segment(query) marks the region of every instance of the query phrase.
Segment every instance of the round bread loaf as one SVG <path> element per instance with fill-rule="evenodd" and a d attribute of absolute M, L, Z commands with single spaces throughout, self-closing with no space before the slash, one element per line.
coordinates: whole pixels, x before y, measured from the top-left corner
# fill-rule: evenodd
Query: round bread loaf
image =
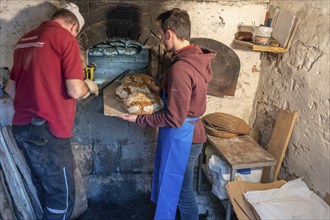
<path fill-rule="evenodd" d="M 115 90 L 115 94 L 117 99 L 120 100 L 122 100 L 128 97 L 130 94 L 138 92 L 146 93 L 150 93 L 150 91 L 147 85 L 146 84 L 136 83 L 126 83 L 119 85 Z"/>
<path fill-rule="evenodd" d="M 133 114 L 139 115 L 148 114 L 152 114 L 159 111 L 163 109 L 164 105 L 163 100 L 158 96 L 156 96 L 150 93 L 145 93 L 137 92 L 131 94 L 125 99 L 123 101 L 123 107 L 128 113 Z"/>
<path fill-rule="evenodd" d="M 119 55 L 118 54 L 118 53 L 116 49 L 112 47 L 113 48 L 105 48 L 103 49 L 104 55 L 109 56 Z"/>
<path fill-rule="evenodd" d="M 125 77 L 121 79 L 121 84 L 128 83 L 142 83 L 147 85 L 155 83 L 152 77 L 146 74 L 142 73 L 133 73 L 135 74 L 130 74 L 125 76 Z"/>
<path fill-rule="evenodd" d="M 133 55 L 138 54 L 138 50 L 135 48 L 129 47 L 131 48 L 126 48 L 125 51 L 125 55 Z"/>

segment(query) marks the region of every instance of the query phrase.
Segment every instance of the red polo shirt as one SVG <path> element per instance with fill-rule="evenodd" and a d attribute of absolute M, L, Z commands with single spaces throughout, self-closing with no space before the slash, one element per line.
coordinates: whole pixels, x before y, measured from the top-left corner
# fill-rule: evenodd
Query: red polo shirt
<path fill-rule="evenodd" d="M 42 23 L 39 27 L 24 35 L 16 44 L 14 54 L 14 64 L 10 75 L 10 79 L 16 82 L 16 92 L 14 100 L 14 110 L 13 125 L 25 125 L 30 123 L 32 117 L 40 117 L 45 119 L 53 135 L 60 138 L 66 138 L 72 136 L 73 125 L 76 111 L 76 100 L 71 98 L 67 93 L 65 84 L 65 80 L 72 79 L 78 79 L 83 80 L 83 70 L 80 55 L 80 51 L 78 43 L 75 37 L 68 31 L 60 26 L 57 22 L 51 21 L 47 21 Z"/>

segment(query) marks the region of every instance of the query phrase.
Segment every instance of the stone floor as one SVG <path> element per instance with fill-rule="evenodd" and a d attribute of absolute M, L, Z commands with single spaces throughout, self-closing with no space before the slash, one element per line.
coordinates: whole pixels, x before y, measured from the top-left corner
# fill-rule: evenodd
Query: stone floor
<path fill-rule="evenodd" d="M 78 220 L 103 220 L 107 219 L 122 220 L 149 220 L 153 219 L 154 209 L 155 211 L 155 206 L 150 200 L 150 195 L 144 195 L 125 204 L 89 204 L 89 207 L 86 213 L 78 218 Z M 195 194 L 197 201 L 199 209 L 200 216 L 200 220 L 220 220 L 225 219 L 225 210 L 222 205 L 219 199 L 213 195 L 211 191 L 212 187 L 203 174 L 202 180 L 202 184 L 201 191 L 200 195 Z M 237 219 L 234 215 L 232 219 Z"/>

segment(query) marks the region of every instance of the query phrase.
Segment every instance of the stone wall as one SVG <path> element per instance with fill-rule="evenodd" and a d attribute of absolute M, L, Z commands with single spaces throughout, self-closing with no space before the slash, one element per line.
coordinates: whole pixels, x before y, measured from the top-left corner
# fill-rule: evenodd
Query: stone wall
<path fill-rule="evenodd" d="M 260 129 L 260 141 L 263 146 L 266 146 L 270 138 L 274 121 L 276 118 L 276 111 L 281 108 L 299 112 L 299 117 L 297 121 L 291 138 L 280 174 L 280 178 L 288 180 L 299 177 L 303 177 L 309 187 L 321 196 L 329 199 L 330 185 L 330 154 L 329 145 L 330 139 L 329 102 L 330 92 L 329 87 L 330 83 L 329 78 L 329 23 L 330 19 L 329 12 L 329 1 L 271 1 L 271 4 L 286 10 L 290 13 L 299 17 L 299 25 L 296 33 L 293 39 L 290 50 L 284 54 L 282 60 L 276 61 L 277 60 L 268 61 L 266 55 L 262 61 L 260 78 L 258 90 L 255 101 L 256 120 L 254 125 Z"/>

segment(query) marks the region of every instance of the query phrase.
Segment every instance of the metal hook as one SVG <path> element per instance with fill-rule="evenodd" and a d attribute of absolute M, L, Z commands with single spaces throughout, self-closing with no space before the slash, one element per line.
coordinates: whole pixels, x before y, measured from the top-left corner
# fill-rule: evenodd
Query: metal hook
<path fill-rule="evenodd" d="M 241 28 L 243 24 L 243 22 L 240 22 L 238 25 L 238 30 L 241 31 Z"/>

